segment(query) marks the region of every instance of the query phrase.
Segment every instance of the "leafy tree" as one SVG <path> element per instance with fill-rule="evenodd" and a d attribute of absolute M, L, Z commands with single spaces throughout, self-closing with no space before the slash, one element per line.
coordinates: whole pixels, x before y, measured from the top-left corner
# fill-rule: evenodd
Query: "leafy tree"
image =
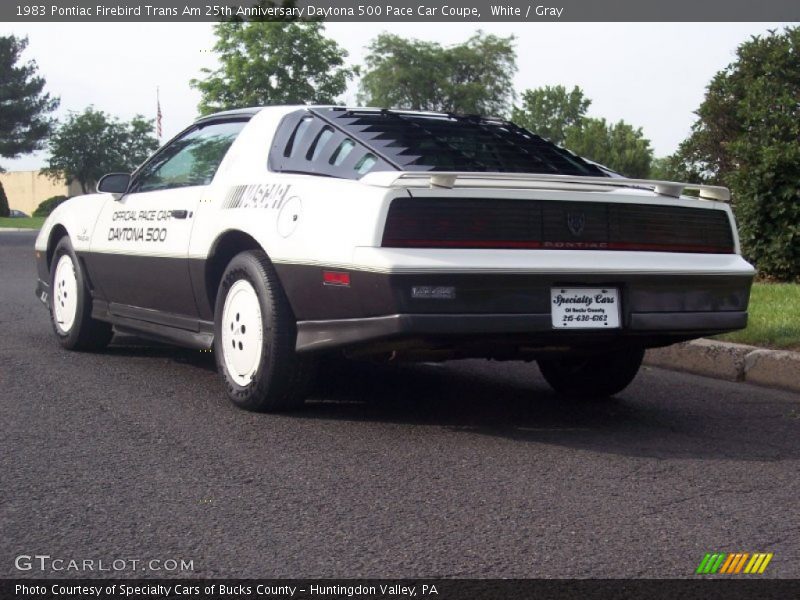
<path fill-rule="evenodd" d="M 55 195 L 41 202 L 33 212 L 32 216 L 37 217 L 47 217 L 58 206 L 67 200 L 69 198 L 64 195 Z"/>
<path fill-rule="evenodd" d="M 10 213 L 10 209 L 9 205 L 5 191 L 1 182 L 0 183 L 0 217 L 9 217 Z"/>
<path fill-rule="evenodd" d="M 123 159 L 122 163 L 126 168 L 122 171 L 132 171 L 147 159 L 159 146 L 159 141 L 154 134 L 154 119 L 148 119 L 141 115 L 137 115 L 127 123 L 124 122 L 120 124 L 126 132 L 119 137 L 120 153 Z"/>
<path fill-rule="evenodd" d="M 673 155 L 664 157 L 654 158 L 651 163 L 649 178 L 658 180 L 671 181 L 696 181 L 697 178 L 687 174 L 679 160 Z"/>
<path fill-rule="evenodd" d="M 577 154 L 594 161 L 630 177 L 647 177 L 650 173 L 653 156 L 649 141 L 643 135 L 641 128 L 636 129 L 623 121 L 610 125 L 606 120 L 586 117 L 586 111 L 592 102 L 577 85 L 570 92 L 562 85 L 525 90 L 520 107 L 515 106 L 511 116 L 514 122 L 555 143 L 566 147 Z"/>
<path fill-rule="evenodd" d="M 607 123 L 605 119 L 583 118 L 579 123 L 568 128 L 565 134 L 565 146 L 577 154 L 601 164 L 628 177 L 642 178 L 649 176 L 653 152 L 648 141 L 643 135 L 641 128 L 636 129 L 622 120 L 614 124 Z"/>
<path fill-rule="evenodd" d="M 213 50 L 219 55 L 221 66 L 216 70 L 203 69 L 206 78 L 191 80 L 190 84 L 201 92 L 202 98 L 198 108 L 202 114 L 247 106 L 312 103 L 327 104 L 334 103 L 336 98 L 346 90 L 347 82 L 357 73 L 356 69 L 343 66 L 347 53 L 334 41 L 325 37 L 323 25 L 319 23 L 269 22 L 223 22 L 215 26 L 216 43 Z"/>
<path fill-rule="evenodd" d="M 585 97 L 582 89 L 576 85 L 570 92 L 563 85 L 551 86 L 526 90 L 522 95 L 522 103 L 520 107 L 514 106 L 512 113 L 512 121 L 521 126 L 559 145 L 564 145 L 567 129 L 578 124 L 584 117 L 592 101 Z"/>
<path fill-rule="evenodd" d="M 20 39 L 13 36 L 0 37 L 0 156 L 11 158 L 38 150 L 42 147 L 43 141 L 52 131 L 54 120 L 48 116 L 59 105 L 59 100 L 43 92 L 45 80 L 37 75 L 37 64 L 32 61 L 25 64 L 19 64 L 22 53 L 27 45 L 27 38 Z"/>
<path fill-rule="evenodd" d="M 735 61 L 716 74 L 707 88 L 706 97 L 696 113 L 698 118 L 693 126 L 691 136 L 680 146 L 676 157 L 684 171 L 701 181 L 718 182 L 732 188 L 744 251 L 762 273 L 779 279 L 800 280 L 800 27 L 792 27 L 781 32 L 773 31 L 763 37 L 755 36 L 738 47 Z"/>
<path fill-rule="evenodd" d="M 463 43 L 445 48 L 437 43 L 406 39 L 394 34 L 381 34 L 369 45 L 369 52 L 365 59 L 366 67 L 360 83 L 359 101 L 364 104 L 383 107 L 471 114 L 505 115 L 514 99 L 513 76 L 517 69 L 513 35 L 507 38 L 484 34 L 479 31 Z"/>
<path fill-rule="evenodd" d="M 91 185 L 106 173 L 117 171 L 130 172 L 141 163 L 159 146 L 153 132 L 153 124 L 139 114 L 129 122 L 123 122 L 89 106 L 83 113 L 71 112 L 50 139 L 48 148 L 51 155 L 44 171 L 54 178 L 66 177 L 68 184 L 78 180 L 84 193 L 88 193 Z"/>

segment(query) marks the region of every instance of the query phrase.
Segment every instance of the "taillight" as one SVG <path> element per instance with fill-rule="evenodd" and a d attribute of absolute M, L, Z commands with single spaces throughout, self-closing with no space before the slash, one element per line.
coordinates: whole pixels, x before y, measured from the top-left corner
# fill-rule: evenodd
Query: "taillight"
<path fill-rule="evenodd" d="M 350 286 L 350 274 L 346 272 L 332 271 L 323 271 L 323 285 L 346 286 Z"/>
<path fill-rule="evenodd" d="M 616 250 L 703 253 L 733 253 L 735 249 L 730 222 L 725 211 L 655 205 L 525 200 L 461 199 L 432 199 L 410 198 L 394 200 L 388 214 L 382 242 L 383 247 L 583 250 Z"/>

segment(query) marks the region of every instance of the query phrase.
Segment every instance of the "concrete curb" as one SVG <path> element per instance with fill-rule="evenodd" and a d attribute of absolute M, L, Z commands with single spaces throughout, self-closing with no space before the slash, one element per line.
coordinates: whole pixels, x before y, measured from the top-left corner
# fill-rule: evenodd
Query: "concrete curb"
<path fill-rule="evenodd" d="M 39 231 L 39 229 L 31 228 L 8 228 L 0 227 L 0 233 L 7 232 L 28 232 Z"/>
<path fill-rule="evenodd" d="M 784 389 L 800 393 L 800 352 L 773 350 L 746 345 L 701 339 L 677 344 L 667 347 L 648 350 L 645 357 L 645 364 L 675 370 L 688 372 L 709 377 Z"/>

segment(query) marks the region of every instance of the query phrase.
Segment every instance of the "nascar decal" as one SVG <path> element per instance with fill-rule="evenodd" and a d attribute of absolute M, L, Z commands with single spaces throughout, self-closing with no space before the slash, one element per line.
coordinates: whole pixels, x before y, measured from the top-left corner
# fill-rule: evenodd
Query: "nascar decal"
<path fill-rule="evenodd" d="M 259 184 L 232 186 L 226 195 L 222 205 L 222 209 L 243 208 L 258 208 L 280 210 L 290 197 L 291 184 L 271 184 L 263 183 Z"/>
<path fill-rule="evenodd" d="M 161 226 L 171 218 L 171 211 L 163 210 L 143 210 L 139 211 L 127 210 L 117 210 L 112 215 L 112 225 L 108 231 L 108 241 L 163 242 L 167 239 L 168 228 Z"/>

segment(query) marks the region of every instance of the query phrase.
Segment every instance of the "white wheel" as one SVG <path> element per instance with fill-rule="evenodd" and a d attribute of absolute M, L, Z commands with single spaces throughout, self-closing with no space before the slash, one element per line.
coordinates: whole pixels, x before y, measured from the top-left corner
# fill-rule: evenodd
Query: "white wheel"
<path fill-rule="evenodd" d="M 238 407 L 255 411 L 270 412 L 296 409 L 303 405 L 313 382 L 315 360 L 311 357 L 298 355 L 295 351 L 296 339 L 296 321 L 270 261 L 261 250 L 246 250 L 236 255 L 227 265 L 219 285 L 215 306 L 214 331 L 214 353 L 229 399 Z"/>
<path fill-rule="evenodd" d="M 260 365 L 263 348 L 262 314 L 260 304 L 255 290 L 248 280 L 240 279 L 231 286 L 225 300 L 222 318 L 222 349 L 225 365 L 232 379 L 239 385 L 244 387 L 251 383 Z"/>
<path fill-rule="evenodd" d="M 56 245 L 50 267 L 50 291 L 48 299 L 51 323 L 59 343 L 65 348 L 71 350 L 98 350 L 104 348 L 112 338 L 113 332 L 110 323 L 92 319 L 92 296 L 79 262 L 68 237 L 64 235 Z"/>
<path fill-rule="evenodd" d="M 53 302 L 55 324 L 63 334 L 68 334 L 71 330 L 76 318 L 78 303 L 78 287 L 75 269 L 71 256 L 64 253 L 57 262 L 54 279 Z"/>

